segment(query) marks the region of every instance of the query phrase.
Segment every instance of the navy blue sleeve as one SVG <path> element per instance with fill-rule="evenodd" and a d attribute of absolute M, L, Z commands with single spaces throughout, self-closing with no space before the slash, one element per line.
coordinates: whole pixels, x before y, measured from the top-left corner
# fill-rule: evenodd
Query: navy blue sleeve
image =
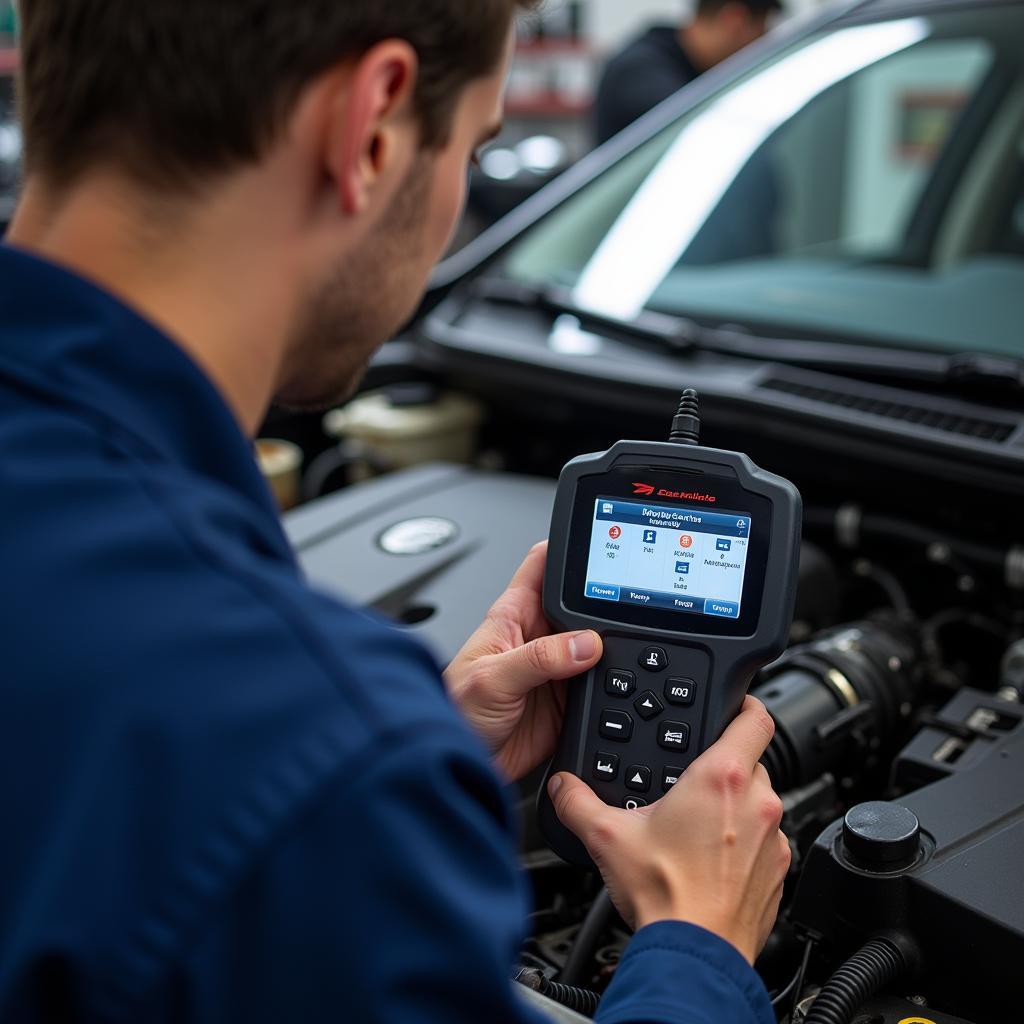
<path fill-rule="evenodd" d="M 724 940 L 700 927 L 682 922 L 662 922 L 645 927 L 635 935 L 621 961 L 596 1018 L 598 1024 L 775 1024 L 776 1019 L 761 979 L 736 949 Z"/>
<path fill-rule="evenodd" d="M 285 1021 L 414 1022 L 537 1024 L 538 1019 L 514 994 L 510 973 L 518 951 L 526 904 L 523 882 L 516 863 L 509 807 L 486 761 L 469 750 L 462 732 L 432 722 L 419 734 L 406 730 L 382 737 L 341 772 L 242 884 L 156 1002 L 177 1008 L 184 1019 L 205 1024 L 234 1020 L 255 1024 Z"/>
<path fill-rule="evenodd" d="M 488 767 L 466 751 L 462 734 L 442 729 L 418 736 L 386 735 L 354 765 L 338 776 L 246 879 L 154 1001 L 168 1017 L 209 1024 L 238 1019 L 254 1024 L 284 1021 L 434 1024 L 539 1024 L 540 1018 L 520 1002 L 509 980 L 521 936 L 526 896 L 512 850 L 509 810 Z M 644 928 L 631 942 L 597 1016 L 599 1024 L 771 1024 L 775 1019 L 758 976 L 730 945 L 696 926 L 670 922 Z"/>
<path fill-rule="evenodd" d="M 243 884 L 159 1000 L 193 1022 L 355 1021 L 537 1024 L 539 1019 L 516 998 L 509 979 L 520 941 L 525 902 L 522 879 L 512 855 L 510 812 L 488 767 L 465 751 L 462 734 L 436 729 L 425 735 L 389 735 L 336 779 Z M 772 1024 L 774 1018 L 761 980 L 730 944 L 695 926 L 672 922 L 646 927 L 631 942 L 596 1020 L 604 1024 Z"/>

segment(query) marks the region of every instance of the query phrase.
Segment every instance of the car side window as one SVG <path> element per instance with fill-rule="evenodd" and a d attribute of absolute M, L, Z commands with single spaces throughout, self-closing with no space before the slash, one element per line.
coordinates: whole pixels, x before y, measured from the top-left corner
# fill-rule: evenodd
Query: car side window
<path fill-rule="evenodd" d="M 994 62 L 990 46 L 979 40 L 939 40 L 924 42 L 872 65 L 839 85 L 783 127 L 770 145 L 780 178 L 787 208 L 780 221 L 785 227 L 779 242 L 782 253 L 803 252 L 821 247 L 828 251 L 869 258 L 900 257 L 915 213 L 958 122 L 970 116 L 971 102 Z"/>

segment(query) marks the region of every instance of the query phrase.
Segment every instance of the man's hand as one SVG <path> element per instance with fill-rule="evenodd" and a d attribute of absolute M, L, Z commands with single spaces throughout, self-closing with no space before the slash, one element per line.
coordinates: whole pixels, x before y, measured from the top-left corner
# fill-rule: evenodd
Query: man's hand
<path fill-rule="evenodd" d="M 779 827 L 783 804 L 773 791 L 766 770 L 758 762 L 774 734 L 774 723 L 759 700 L 748 697 L 739 716 L 731 723 L 721 740 L 691 765 L 665 797 L 650 806 L 628 811 L 607 806 L 580 780 L 564 772 L 550 780 L 549 791 L 561 821 L 581 839 L 601 871 L 610 894 L 623 918 L 638 928 L 660 920 L 681 920 L 699 925 L 731 942 L 752 964 L 765 943 L 776 918 L 791 854 L 789 844 Z"/>
<path fill-rule="evenodd" d="M 553 636 L 542 611 L 541 596 L 547 542 L 534 546 L 508 588 L 489 611 L 483 625 L 475 632 L 445 673 L 446 684 L 454 700 L 491 749 L 498 766 L 510 780 L 518 780 L 552 754 L 562 722 L 566 699 L 566 680 L 589 670 L 601 658 L 602 644 L 599 635 L 591 631 Z"/>

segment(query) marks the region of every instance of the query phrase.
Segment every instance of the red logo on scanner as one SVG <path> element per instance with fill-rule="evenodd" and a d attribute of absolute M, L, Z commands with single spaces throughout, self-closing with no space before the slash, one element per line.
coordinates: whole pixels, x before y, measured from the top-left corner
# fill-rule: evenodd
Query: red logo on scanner
<path fill-rule="evenodd" d="M 681 492 L 671 491 L 663 488 L 659 489 L 652 485 L 639 482 L 633 482 L 634 494 L 645 496 L 655 496 L 664 498 L 712 503 L 717 503 L 717 497 L 709 494 L 696 492 Z"/>

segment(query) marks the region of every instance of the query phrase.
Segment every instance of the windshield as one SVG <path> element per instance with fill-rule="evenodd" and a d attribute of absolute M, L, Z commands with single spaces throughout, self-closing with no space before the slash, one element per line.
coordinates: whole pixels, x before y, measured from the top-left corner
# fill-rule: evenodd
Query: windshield
<path fill-rule="evenodd" d="M 605 172 L 540 223 L 512 249 L 504 269 L 515 280 L 566 285 L 581 308 L 630 320 L 646 308 L 773 333 L 839 337 L 900 346 L 1024 355 L 1024 5 L 967 9 L 841 28 L 806 39 L 691 111 Z"/>

